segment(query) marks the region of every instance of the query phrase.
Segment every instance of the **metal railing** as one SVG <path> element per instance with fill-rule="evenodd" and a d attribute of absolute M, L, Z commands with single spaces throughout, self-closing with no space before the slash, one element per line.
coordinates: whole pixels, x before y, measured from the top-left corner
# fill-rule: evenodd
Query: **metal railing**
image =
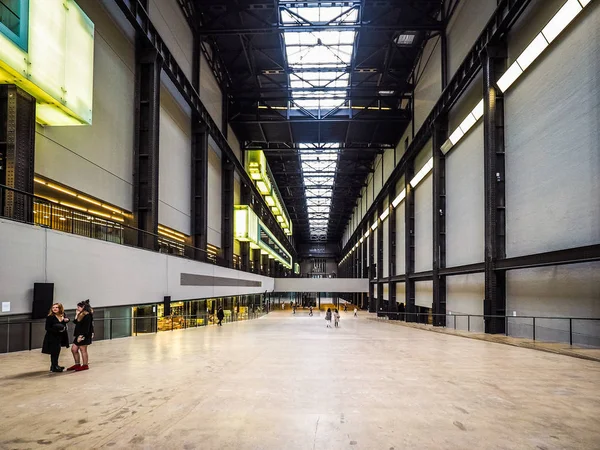
<path fill-rule="evenodd" d="M 119 221 L 98 217 L 86 212 L 54 202 L 39 196 L 2 185 L 0 185 L 0 217 L 20 222 L 100 240 L 186 258 L 221 266 L 228 267 L 227 261 L 222 257 L 209 254 L 206 250 L 179 242 L 164 235 L 156 234 L 136 228 Z M 238 262 L 236 269 L 240 269 Z"/>
<path fill-rule="evenodd" d="M 215 314 L 206 313 L 195 315 L 183 316 L 179 315 L 162 317 L 154 316 L 132 317 L 102 317 L 94 318 L 94 341 L 109 340 L 116 338 L 128 337 L 170 331 L 215 325 L 219 322 Z M 41 348 L 45 334 L 45 320 L 33 320 L 19 319 L 10 321 L 10 317 L 5 317 L 0 323 L 0 353 L 6 353 Z M 266 314 L 265 310 L 260 308 L 255 311 L 246 311 L 242 313 L 234 313 L 226 314 L 222 322 L 223 324 L 256 319 Z M 69 338 L 72 338 L 73 325 L 68 325 Z"/>
<path fill-rule="evenodd" d="M 517 316 L 466 314 L 459 313 L 445 314 L 380 311 L 376 314 L 378 319 L 389 320 L 394 320 L 438 326 L 471 332 L 485 332 L 485 321 L 496 319 L 504 322 L 504 335 L 548 342 L 561 342 L 578 345 L 596 347 L 600 347 L 600 318 L 552 316 L 533 316 L 529 315 Z"/>

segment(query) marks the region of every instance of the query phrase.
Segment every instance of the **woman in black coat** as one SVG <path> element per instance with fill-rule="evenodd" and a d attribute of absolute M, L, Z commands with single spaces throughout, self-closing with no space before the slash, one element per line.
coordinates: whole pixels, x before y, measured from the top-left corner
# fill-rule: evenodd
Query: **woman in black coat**
<path fill-rule="evenodd" d="M 50 372 L 62 372 L 65 368 L 58 365 L 60 351 L 62 346 L 69 348 L 69 343 L 67 329 L 67 324 L 69 320 L 64 313 L 64 306 L 60 303 L 55 303 L 52 306 L 47 317 L 45 326 L 46 334 L 43 342 L 42 353 L 51 355 L 51 363 Z"/>
<path fill-rule="evenodd" d="M 73 343 L 71 349 L 74 359 L 75 364 L 66 370 L 71 370 L 80 371 L 89 369 L 88 362 L 88 356 L 87 347 L 92 343 L 93 331 L 93 311 L 89 303 L 89 300 L 77 303 L 77 313 L 74 321 L 75 325 Z"/>

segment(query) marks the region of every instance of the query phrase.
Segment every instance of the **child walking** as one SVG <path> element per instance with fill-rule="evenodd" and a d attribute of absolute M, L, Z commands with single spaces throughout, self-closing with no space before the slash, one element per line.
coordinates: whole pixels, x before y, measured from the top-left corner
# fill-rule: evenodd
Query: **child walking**
<path fill-rule="evenodd" d="M 333 314 L 335 327 L 337 328 L 339 325 L 340 313 L 339 315 L 338 309 L 335 309 L 334 313 Z"/>

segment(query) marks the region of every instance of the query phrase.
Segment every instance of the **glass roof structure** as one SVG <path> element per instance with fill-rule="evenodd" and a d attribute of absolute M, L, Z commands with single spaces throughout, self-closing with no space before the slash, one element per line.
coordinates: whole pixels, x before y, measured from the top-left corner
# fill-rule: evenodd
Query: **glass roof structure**
<path fill-rule="evenodd" d="M 283 31 L 283 35 L 291 92 L 290 109 L 295 107 L 309 111 L 316 118 L 326 117 L 327 113 L 347 104 L 347 91 L 350 81 L 349 74 L 357 31 L 344 29 L 335 30 L 335 25 L 352 25 L 358 23 L 358 6 L 332 6 L 329 2 L 315 3 L 302 3 L 302 6 L 294 7 L 287 2 L 280 7 L 281 20 L 282 26 L 294 26 L 294 31 Z M 311 240 L 325 240 L 327 236 L 332 198 L 340 147 L 340 143 L 302 143 L 298 146 L 307 206 L 310 235 Z M 326 25 L 331 28 L 324 30 L 315 30 L 314 25 Z M 302 26 L 307 26 L 307 31 L 301 30 Z"/>

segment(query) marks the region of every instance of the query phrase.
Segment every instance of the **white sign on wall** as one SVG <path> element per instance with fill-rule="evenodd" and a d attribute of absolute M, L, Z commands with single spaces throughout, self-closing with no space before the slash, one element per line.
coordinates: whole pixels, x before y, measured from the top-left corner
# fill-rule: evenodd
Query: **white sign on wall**
<path fill-rule="evenodd" d="M 2 307 L 1 311 L 4 312 L 10 312 L 10 302 L 2 302 Z"/>

